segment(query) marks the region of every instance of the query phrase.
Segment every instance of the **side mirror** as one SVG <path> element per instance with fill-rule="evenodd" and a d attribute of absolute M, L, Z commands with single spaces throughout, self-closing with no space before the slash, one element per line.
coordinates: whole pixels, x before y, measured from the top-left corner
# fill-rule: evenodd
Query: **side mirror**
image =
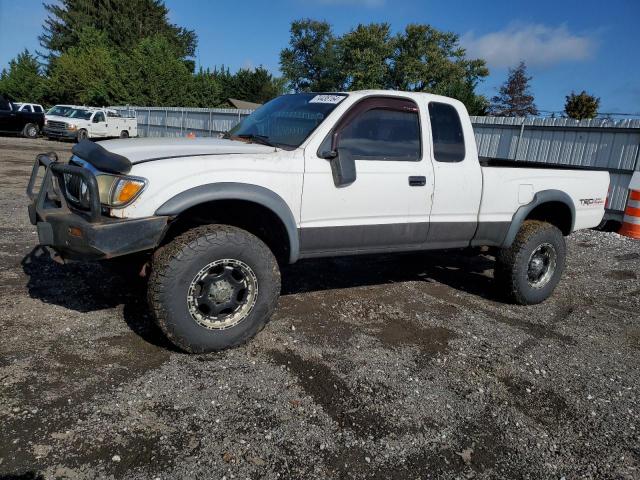
<path fill-rule="evenodd" d="M 334 183 L 336 187 L 343 187 L 352 184 L 356 179 L 356 170 L 355 161 L 349 150 L 338 148 L 337 152 L 332 150 L 332 155 L 328 157 L 331 166 Z"/>

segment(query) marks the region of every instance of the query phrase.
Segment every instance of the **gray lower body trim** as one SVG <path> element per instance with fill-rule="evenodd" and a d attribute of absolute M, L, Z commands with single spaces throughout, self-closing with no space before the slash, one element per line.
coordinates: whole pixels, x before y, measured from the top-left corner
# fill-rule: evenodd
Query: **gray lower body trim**
<path fill-rule="evenodd" d="M 378 224 L 347 226 L 301 228 L 300 233 L 300 251 L 302 255 L 313 253 L 348 252 L 352 251 L 384 249 L 390 247 L 403 247 L 423 243 L 427 236 L 429 223 L 419 223 Z"/>
<path fill-rule="evenodd" d="M 477 227 L 477 222 L 431 222 L 430 224 L 428 237 L 425 243 L 432 248 L 463 248 L 468 246 L 476 231 Z"/>
<path fill-rule="evenodd" d="M 300 258 L 347 255 L 461 248 L 472 246 L 500 246 L 509 228 L 510 222 L 487 222 L 479 225 L 474 222 L 435 222 L 430 224 L 422 223 L 383 224 L 303 228 L 299 230 L 300 240 Z"/>
<path fill-rule="evenodd" d="M 473 239 L 471 242 L 471 246 L 502 246 L 505 238 L 510 228 L 511 222 L 480 222 L 478 226 L 477 230 Z"/>

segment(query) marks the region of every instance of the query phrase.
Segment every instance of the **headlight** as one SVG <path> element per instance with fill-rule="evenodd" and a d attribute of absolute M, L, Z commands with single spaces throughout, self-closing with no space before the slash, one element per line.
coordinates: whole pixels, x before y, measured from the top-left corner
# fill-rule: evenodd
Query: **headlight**
<path fill-rule="evenodd" d="M 47 126 L 49 125 L 49 120 L 45 120 L 44 125 Z"/>
<path fill-rule="evenodd" d="M 131 203 L 140 195 L 147 183 L 146 179 L 138 177 L 116 176 L 101 174 L 96 176 L 100 197 L 100 202 L 104 205 L 116 208 L 121 208 Z"/>
<path fill-rule="evenodd" d="M 67 127 L 69 130 L 73 130 L 72 131 L 77 129 L 77 125 L 73 124 L 68 124 Z"/>

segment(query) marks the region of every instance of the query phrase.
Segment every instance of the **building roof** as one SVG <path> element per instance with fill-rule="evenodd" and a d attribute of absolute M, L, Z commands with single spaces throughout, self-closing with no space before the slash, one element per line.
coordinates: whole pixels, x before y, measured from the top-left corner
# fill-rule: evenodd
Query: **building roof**
<path fill-rule="evenodd" d="M 262 104 L 241 100 L 230 98 L 228 100 L 235 108 L 240 109 L 249 109 L 254 110 L 262 106 Z"/>

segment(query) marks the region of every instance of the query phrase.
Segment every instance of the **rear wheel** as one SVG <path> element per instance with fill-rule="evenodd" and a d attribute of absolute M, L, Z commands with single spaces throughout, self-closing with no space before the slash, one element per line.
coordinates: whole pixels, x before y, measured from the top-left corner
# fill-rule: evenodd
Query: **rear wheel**
<path fill-rule="evenodd" d="M 125 130 L 124 130 L 120 132 L 119 138 L 124 139 L 129 138 L 129 132 Z"/>
<path fill-rule="evenodd" d="M 196 353 L 222 350 L 242 344 L 260 331 L 266 325 L 274 310 L 280 293 L 280 272 L 274 255 L 262 241 L 250 233 L 238 228 L 224 225 L 209 225 L 195 228 L 177 237 L 154 254 L 149 284 L 149 301 L 159 326 L 174 344 L 187 352 Z"/>
<path fill-rule="evenodd" d="M 39 131 L 38 126 L 32 123 L 29 123 L 24 126 L 22 133 L 23 136 L 27 138 L 31 138 L 32 139 L 37 138 Z"/>
<path fill-rule="evenodd" d="M 503 249 L 498 253 L 495 271 L 495 279 L 511 301 L 524 305 L 540 303 L 550 296 L 559 282 L 565 265 L 566 251 L 566 244 L 561 231 L 556 227 L 548 223 L 539 221 L 525 221 L 510 248 Z"/>

